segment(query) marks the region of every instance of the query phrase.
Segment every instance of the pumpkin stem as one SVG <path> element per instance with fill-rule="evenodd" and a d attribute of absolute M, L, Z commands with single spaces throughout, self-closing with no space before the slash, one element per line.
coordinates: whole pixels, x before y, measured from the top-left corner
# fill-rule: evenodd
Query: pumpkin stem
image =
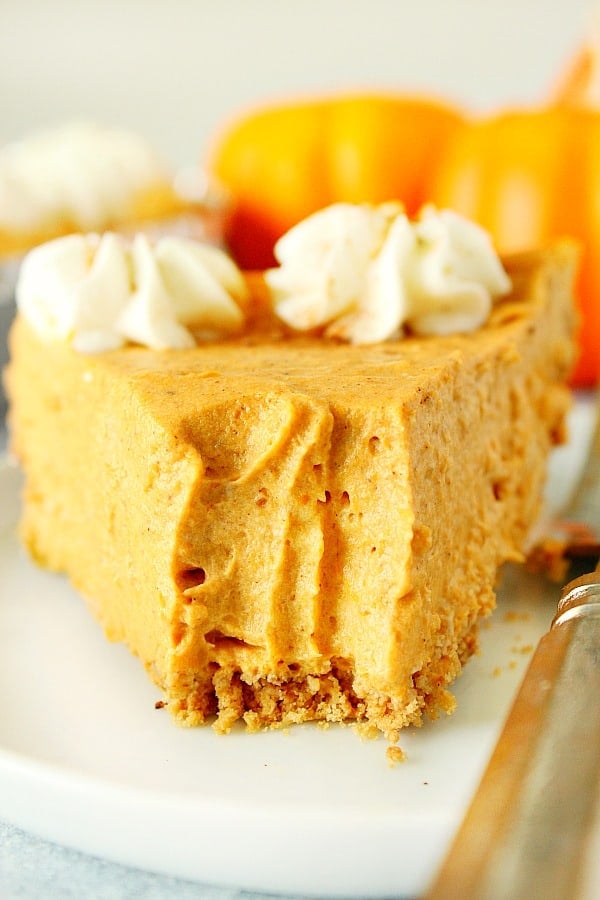
<path fill-rule="evenodd" d="M 600 108 L 600 10 L 599 8 L 592 17 L 585 38 L 568 63 L 553 92 L 551 97 L 552 105 L 560 107 L 577 107 Z"/>

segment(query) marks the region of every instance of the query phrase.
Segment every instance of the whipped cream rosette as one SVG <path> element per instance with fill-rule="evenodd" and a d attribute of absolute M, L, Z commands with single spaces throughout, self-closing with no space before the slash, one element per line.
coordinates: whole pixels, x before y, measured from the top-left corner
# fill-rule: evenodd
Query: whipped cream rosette
<path fill-rule="evenodd" d="M 425 207 L 417 220 L 410 220 L 397 202 L 375 206 L 340 203 L 331 206 L 305 219 L 280 239 L 274 250 L 280 267 L 267 271 L 265 278 L 272 292 L 277 315 L 297 331 L 324 328 L 326 334 L 357 344 L 368 344 L 400 337 L 405 329 L 420 334 L 443 334 L 474 331 L 487 320 L 495 298 L 508 293 L 511 285 L 486 231 L 451 211 Z"/>

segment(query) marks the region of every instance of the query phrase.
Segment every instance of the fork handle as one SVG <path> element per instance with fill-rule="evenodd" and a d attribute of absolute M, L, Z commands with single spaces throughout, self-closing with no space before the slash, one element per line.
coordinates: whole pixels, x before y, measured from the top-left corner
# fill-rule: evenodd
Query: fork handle
<path fill-rule="evenodd" d="M 528 900 L 538 896 L 548 900 L 573 900 L 580 895 L 588 840 L 594 822 L 600 815 L 600 571 L 575 580 L 566 587 L 550 630 L 540 641 L 476 795 L 439 874 L 427 896 L 429 900 Z"/>

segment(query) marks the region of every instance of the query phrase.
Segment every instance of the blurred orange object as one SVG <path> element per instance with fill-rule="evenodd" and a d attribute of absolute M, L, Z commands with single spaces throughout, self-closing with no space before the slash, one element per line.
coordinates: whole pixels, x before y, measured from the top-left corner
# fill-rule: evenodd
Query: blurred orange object
<path fill-rule="evenodd" d="M 571 236 L 582 242 L 583 254 L 577 290 L 581 313 L 580 356 L 572 383 L 588 387 L 600 381 L 600 53 L 600 51 L 600 25 L 583 44 L 565 70 L 552 97 L 545 104 L 502 112 L 487 119 L 469 117 L 439 99 L 389 93 L 348 94 L 269 105 L 239 116 L 215 137 L 206 166 L 230 192 L 234 207 L 224 237 L 234 257 L 243 268 L 264 268 L 274 264 L 273 245 L 284 232 L 309 214 L 333 202 L 380 202 L 400 199 L 411 216 L 426 202 L 455 209 L 488 229 L 500 253 L 533 249 L 556 237 Z"/>
<path fill-rule="evenodd" d="M 542 245 L 552 238 L 568 235 L 581 241 L 583 253 L 577 291 L 581 314 L 580 357 L 572 380 L 575 386 L 592 386 L 600 380 L 600 186 L 600 35 L 597 31 L 588 38 L 567 67 L 549 104 L 532 109 L 507 111 L 486 120 L 473 122 L 459 133 L 444 153 L 431 182 L 431 200 L 441 206 L 448 206 L 477 221 L 491 232 L 499 252 L 519 251 Z"/>
<path fill-rule="evenodd" d="M 591 19 L 590 26 L 582 42 L 559 76 L 557 84 L 549 100 L 553 105 L 570 107 L 577 106 L 600 110 L 600 7 Z"/>
<path fill-rule="evenodd" d="M 554 108 L 507 112 L 487 120 L 475 122 L 461 133 L 446 151 L 431 185 L 430 198 L 439 206 L 451 208 L 478 222 L 490 232 L 500 254 L 542 246 L 552 238 L 569 235 L 581 241 L 583 253 L 577 291 L 582 317 L 580 336 L 580 356 L 572 381 L 579 386 L 591 386 L 600 377 L 600 202 L 600 115 L 592 111 L 566 107 Z"/>
<path fill-rule="evenodd" d="M 382 93 L 361 93 L 310 99 L 262 107 L 236 119 L 217 136 L 209 153 L 207 167 L 231 193 L 234 206 L 226 236 L 232 254 L 243 268 L 264 268 L 274 264 L 273 245 L 281 235 L 307 215 L 333 202 L 379 202 L 392 199 L 401 200 L 411 214 L 427 200 L 431 173 L 446 143 L 463 122 L 462 114 L 440 101 L 426 98 Z"/>

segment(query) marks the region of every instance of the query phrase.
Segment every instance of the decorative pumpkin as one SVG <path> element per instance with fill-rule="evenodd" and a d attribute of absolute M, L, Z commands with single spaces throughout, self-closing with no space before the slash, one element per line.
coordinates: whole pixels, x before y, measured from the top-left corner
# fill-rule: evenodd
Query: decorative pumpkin
<path fill-rule="evenodd" d="M 556 237 L 569 235 L 579 240 L 582 247 L 582 261 L 576 291 L 581 311 L 580 354 L 572 382 L 578 386 L 592 386 L 600 377 L 600 111 L 568 102 L 568 96 L 564 93 L 550 107 L 506 112 L 486 120 L 473 122 L 458 134 L 444 152 L 430 185 L 430 199 L 438 205 L 452 208 L 477 221 L 490 232 L 499 251 L 508 253 L 539 246 Z M 582 92 L 581 71 L 578 67 L 577 90 Z M 570 77 L 565 85 L 575 84 Z"/>
<path fill-rule="evenodd" d="M 307 215 L 335 201 L 374 202 L 398 199 L 404 202 L 409 213 L 415 212 L 428 198 L 428 188 L 432 169 L 445 144 L 462 125 L 462 115 L 440 101 L 389 94 L 361 94 L 320 98 L 265 107 L 236 120 L 218 135 L 209 153 L 207 167 L 231 193 L 234 204 L 226 235 L 228 245 L 237 262 L 244 268 L 264 268 L 273 264 L 273 245 L 282 234 Z"/>
<path fill-rule="evenodd" d="M 549 105 L 503 113 L 486 120 L 470 119 L 441 101 L 396 94 L 345 95 L 267 106 L 237 119 L 214 140 L 207 167 L 230 192 L 235 205 L 225 235 L 235 260 L 244 268 L 265 268 L 274 264 L 273 245 L 282 234 L 307 215 L 335 201 L 376 202 L 400 199 L 412 215 L 427 201 L 455 209 L 488 228 L 500 252 L 512 252 L 538 246 L 555 237 L 569 235 L 579 239 L 583 249 L 582 265 L 577 288 L 582 316 L 580 338 L 581 354 L 572 383 L 584 387 L 600 381 L 600 82 L 600 33 L 595 33 L 576 54 Z"/>

